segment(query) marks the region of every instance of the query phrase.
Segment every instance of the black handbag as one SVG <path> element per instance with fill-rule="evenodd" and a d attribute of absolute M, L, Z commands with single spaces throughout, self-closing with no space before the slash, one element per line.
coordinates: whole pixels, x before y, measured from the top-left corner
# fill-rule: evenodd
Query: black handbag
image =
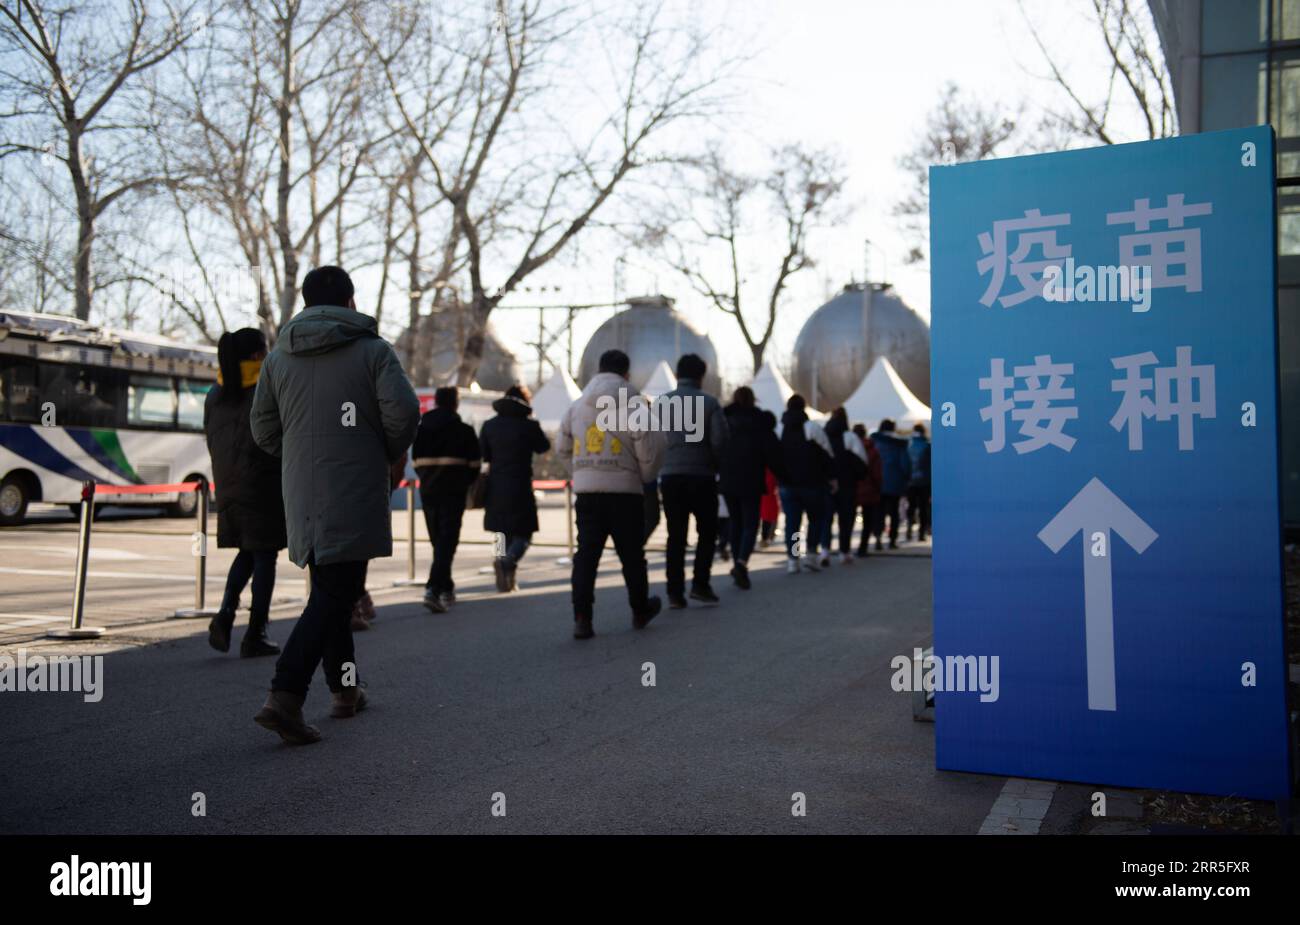
<path fill-rule="evenodd" d="M 487 467 L 483 466 L 479 471 L 467 489 L 466 509 L 474 510 L 481 509 L 485 506 L 487 491 Z"/>

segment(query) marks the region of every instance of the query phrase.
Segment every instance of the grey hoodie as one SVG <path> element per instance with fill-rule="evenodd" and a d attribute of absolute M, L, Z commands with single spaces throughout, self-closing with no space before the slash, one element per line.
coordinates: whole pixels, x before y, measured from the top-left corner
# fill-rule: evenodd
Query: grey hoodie
<path fill-rule="evenodd" d="M 249 417 L 255 441 L 267 452 L 280 457 L 290 558 L 298 565 L 367 560 L 392 555 L 389 468 L 410 446 L 419 422 L 419 401 L 391 346 L 378 335 L 376 320 L 346 307 L 318 306 L 301 311 L 282 328 L 276 344 L 264 363 Z"/>
<path fill-rule="evenodd" d="M 562 418 L 557 441 L 557 452 L 572 474 L 574 492 L 579 493 L 622 493 L 642 495 L 645 484 L 656 480 L 662 463 L 664 447 L 663 434 L 653 430 L 634 430 L 603 429 L 597 424 L 601 409 L 598 403 L 603 397 L 616 407 L 621 390 L 629 412 L 646 402 L 621 375 L 600 372 L 590 380 L 580 396 L 566 411 Z"/>

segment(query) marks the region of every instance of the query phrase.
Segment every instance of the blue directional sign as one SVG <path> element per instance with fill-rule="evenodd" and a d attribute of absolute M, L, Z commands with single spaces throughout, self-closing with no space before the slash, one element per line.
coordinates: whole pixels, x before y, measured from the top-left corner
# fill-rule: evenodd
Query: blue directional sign
<path fill-rule="evenodd" d="M 938 768 L 1275 799 L 1290 792 L 1279 497 L 1273 131 L 1266 127 L 931 169 L 934 653 Z M 972 689 L 975 676 L 995 681 Z"/>

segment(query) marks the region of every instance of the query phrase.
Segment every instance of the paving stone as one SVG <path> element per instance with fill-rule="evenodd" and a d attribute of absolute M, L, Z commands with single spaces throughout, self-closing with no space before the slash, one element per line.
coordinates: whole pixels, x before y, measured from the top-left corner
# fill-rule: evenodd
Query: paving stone
<path fill-rule="evenodd" d="M 990 814 L 984 821 L 978 834 L 983 835 L 1036 835 L 1041 824 L 1041 819 Z"/>
<path fill-rule="evenodd" d="M 1003 793 L 995 802 L 990 811 L 990 815 L 997 816 L 1024 817 L 1040 819 L 1045 816 L 1050 805 L 1050 799 L 1046 799 L 1016 796 Z"/>

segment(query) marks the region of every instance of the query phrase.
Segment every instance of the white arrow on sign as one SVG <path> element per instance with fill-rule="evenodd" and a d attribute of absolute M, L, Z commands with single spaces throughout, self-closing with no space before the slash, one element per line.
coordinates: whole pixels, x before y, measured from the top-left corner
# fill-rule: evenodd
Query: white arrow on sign
<path fill-rule="evenodd" d="M 1112 571 L 1110 556 L 1112 531 L 1116 532 L 1139 554 L 1143 553 L 1159 535 L 1105 485 L 1094 476 L 1037 535 L 1053 553 L 1059 553 L 1075 534 L 1082 532 L 1083 538 L 1086 656 L 1089 710 L 1115 711 L 1116 705 Z M 1093 538 L 1096 533 L 1103 534 L 1102 555 L 1095 555 Z"/>

